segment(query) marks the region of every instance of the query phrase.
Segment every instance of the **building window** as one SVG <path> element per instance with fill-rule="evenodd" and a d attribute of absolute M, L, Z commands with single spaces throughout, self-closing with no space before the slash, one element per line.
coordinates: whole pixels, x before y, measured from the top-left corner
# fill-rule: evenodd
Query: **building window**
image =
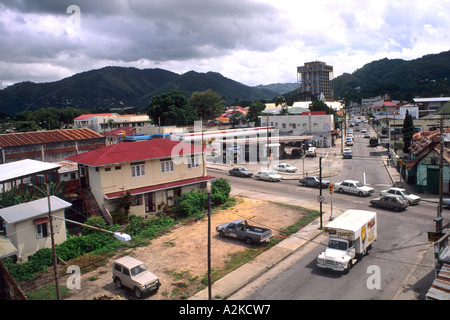
<path fill-rule="evenodd" d="M 47 223 L 44 223 L 36 225 L 36 236 L 38 239 L 42 238 L 47 237 Z"/>
<path fill-rule="evenodd" d="M 192 157 L 188 158 L 188 163 L 187 165 L 188 169 L 194 168 L 198 168 L 199 167 L 199 163 L 198 156 L 190 156 Z"/>
<path fill-rule="evenodd" d="M 133 196 L 133 201 L 132 206 L 139 206 L 143 204 L 143 196 L 140 194 L 138 195 Z"/>
<path fill-rule="evenodd" d="M 131 164 L 131 175 L 132 177 L 136 177 L 145 176 L 145 164 L 143 163 L 134 163 L 136 164 Z"/>
<path fill-rule="evenodd" d="M 161 171 L 162 173 L 169 172 L 173 172 L 174 170 L 173 161 L 171 160 L 161 160 Z"/>

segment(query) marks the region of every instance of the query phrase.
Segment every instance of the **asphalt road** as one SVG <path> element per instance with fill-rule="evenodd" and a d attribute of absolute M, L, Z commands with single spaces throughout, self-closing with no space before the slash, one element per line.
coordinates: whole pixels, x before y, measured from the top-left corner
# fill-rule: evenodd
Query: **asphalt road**
<path fill-rule="evenodd" d="M 368 139 L 356 136 L 353 148 L 354 159 L 345 160 L 340 175 L 329 179 L 334 182 L 350 179 L 359 180 L 375 188 L 375 194 L 369 197 L 359 197 L 355 195 L 335 193 L 331 196 L 328 190 L 323 190 L 324 200 L 324 208 L 330 204 L 333 196 L 333 207 L 339 208 L 343 211 L 350 208 L 377 211 L 378 215 L 378 238 L 371 253 L 356 264 L 348 275 L 318 269 L 315 264 L 316 257 L 325 248 L 327 240 L 324 236 L 320 236 L 261 277 L 238 292 L 229 299 L 272 300 L 347 299 L 373 299 L 388 300 L 393 299 L 416 264 L 421 262 L 423 256 L 430 246 L 427 240 L 427 232 L 434 229 L 433 219 L 436 215 L 436 204 L 422 201 L 419 205 L 408 207 L 406 211 L 397 213 L 393 211 L 370 207 L 369 200 L 377 196 L 380 191 L 392 185 L 378 155 L 373 152 L 377 149 L 368 148 Z M 318 189 L 300 186 L 297 181 L 289 180 L 273 183 L 233 177 L 228 177 L 233 187 L 250 190 L 267 196 L 268 200 L 278 195 L 285 197 L 314 201 L 319 193 Z M 432 261 L 428 261 L 425 267 L 429 267 L 430 275 L 434 272 Z M 214 172 L 214 176 L 221 177 L 222 173 Z M 334 159 L 324 159 L 323 165 Z M 379 273 L 379 282 L 374 280 Z M 430 285 L 424 282 L 424 286 Z"/>

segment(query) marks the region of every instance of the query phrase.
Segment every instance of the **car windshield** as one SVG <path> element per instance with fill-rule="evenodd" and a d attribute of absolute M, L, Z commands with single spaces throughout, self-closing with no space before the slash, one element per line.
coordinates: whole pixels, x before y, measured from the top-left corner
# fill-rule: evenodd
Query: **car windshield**
<path fill-rule="evenodd" d="M 363 187 L 365 185 L 360 182 L 359 182 L 355 184 L 357 185 L 355 186 L 359 187 Z"/>
<path fill-rule="evenodd" d="M 347 243 L 343 241 L 335 240 L 331 239 L 328 244 L 328 248 L 342 250 L 347 250 Z"/>
<path fill-rule="evenodd" d="M 147 268 L 145 264 L 141 264 L 141 265 L 134 267 L 131 269 L 131 276 L 133 277 L 147 270 Z"/>
<path fill-rule="evenodd" d="M 411 193 L 405 190 L 400 192 L 404 195 L 411 195 Z"/>

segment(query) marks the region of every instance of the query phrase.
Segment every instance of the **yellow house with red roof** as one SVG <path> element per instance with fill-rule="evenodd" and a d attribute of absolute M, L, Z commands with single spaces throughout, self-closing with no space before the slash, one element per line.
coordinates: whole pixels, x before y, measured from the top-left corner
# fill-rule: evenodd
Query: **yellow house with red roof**
<path fill-rule="evenodd" d="M 201 189 L 206 187 L 206 182 L 216 178 L 207 175 L 204 163 L 204 148 L 198 145 L 166 139 L 152 139 L 142 141 L 122 142 L 95 150 L 70 157 L 67 159 L 78 163 L 81 187 L 90 189 L 100 207 L 104 206 L 110 212 L 116 210 L 117 199 L 123 196 L 128 192 L 133 196 L 134 202 L 130 210 L 130 214 L 147 217 L 155 214 L 174 204 L 174 197 L 194 189 Z"/>

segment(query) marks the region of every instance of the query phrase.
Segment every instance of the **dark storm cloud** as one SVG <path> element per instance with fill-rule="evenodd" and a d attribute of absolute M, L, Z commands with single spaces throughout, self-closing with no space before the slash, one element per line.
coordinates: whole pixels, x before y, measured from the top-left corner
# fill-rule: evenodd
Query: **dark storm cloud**
<path fill-rule="evenodd" d="M 35 52 L 34 57 L 51 57 L 63 53 L 71 55 L 83 54 L 91 58 L 133 61 L 143 58 L 158 61 L 193 59 L 224 55 L 235 49 L 243 49 L 253 51 L 271 51 L 281 44 L 281 36 L 286 30 L 276 10 L 269 5 L 248 0 L 244 1 L 167 0 L 151 1 L 138 0 L 120 1 L 103 0 L 97 1 L 54 1 L 46 0 L 16 1 L 1 1 L 4 7 L 17 15 L 14 21 L 23 28 L 12 29 L 12 26 L 2 26 L 2 40 L 11 45 L 18 39 L 25 39 L 23 46 L 13 46 L 11 54 L 18 59 L 30 56 Z M 75 3 L 80 8 L 81 28 L 70 38 L 65 33 L 63 24 L 60 31 L 36 34 L 33 30 L 26 29 L 28 15 L 58 17 L 63 22 L 71 15 L 66 13 L 67 7 Z"/>

